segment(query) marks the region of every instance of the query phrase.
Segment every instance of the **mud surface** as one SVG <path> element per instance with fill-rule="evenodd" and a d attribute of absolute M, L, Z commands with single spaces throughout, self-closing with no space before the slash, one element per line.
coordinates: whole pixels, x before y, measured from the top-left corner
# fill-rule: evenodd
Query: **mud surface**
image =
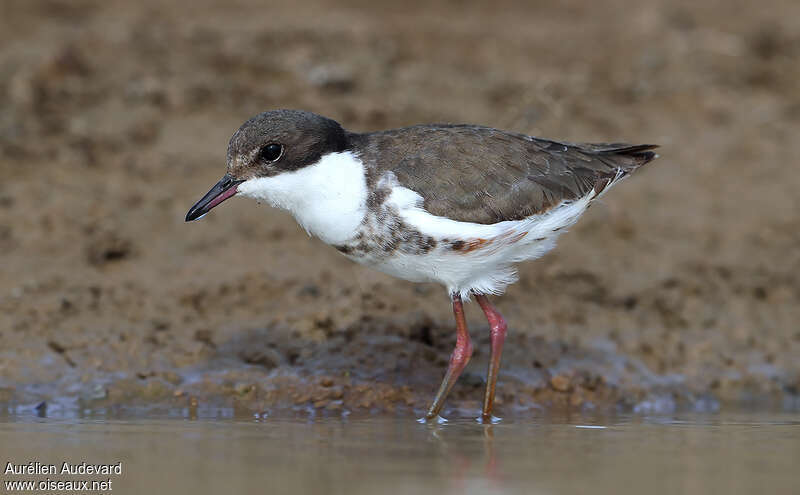
<path fill-rule="evenodd" d="M 511 325 L 498 391 L 498 413 L 508 415 L 544 408 L 619 408 L 637 411 L 724 407 L 725 403 L 768 400 L 793 405 L 800 385 L 800 146 L 800 3 L 792 0 L 736 1 L 491 2 L 453 1 L 432 8 L 425 2 L 286 2 L 269 6 L 246 0 L 217 5 L 211 2 L 27 1 L 4 1 L 0 29 L 0 403 L 13 410 L 46 401 L 51 411 L 127 407 L 222 407 L 245 411 L 299 410 L 332 413 L 424 409 L 441 379 L 454 338 L 449 303 L 441 287 L 408 284 L 355 265 L 307 235 L 286 215 L 250 201 L 230 201 L 199 223 L 184 224 L 185 211 L 223 174 L 227 139 L 244 119 L 275 107 L 305 108 L 334 118 L 353 130 L 370 130 L 426 122 L 473 122 L 564 140 L 661 143 L 660 159 L 620 186 L 592 209 L 546 258 L 521 266 L 521 280 L 497 303 Z M 451 397 L 449 414 L 474 415 L 479 406 L 488 351 L 488 328 L 475 304 L 466 309 L 477 352 Z"/>

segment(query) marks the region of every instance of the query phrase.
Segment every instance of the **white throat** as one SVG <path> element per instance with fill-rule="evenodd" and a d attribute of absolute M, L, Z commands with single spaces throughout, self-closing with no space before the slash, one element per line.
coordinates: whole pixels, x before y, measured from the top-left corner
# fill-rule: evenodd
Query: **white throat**
<path fill-rule="evenodd" d="M 288 210 L 308 233 L 317 237 L 329 244 L 342 244 L 354 236 L 365 215 L 367 192 L 364 165 L 352 152 L 327 153 L 316 163 L 292 172 L 287 172 L 271 177 L 261 177 L 248 180 L 239 185 L 237 189 L 238 193 L 244 196 L 265 201 L 275 207 Z"/>

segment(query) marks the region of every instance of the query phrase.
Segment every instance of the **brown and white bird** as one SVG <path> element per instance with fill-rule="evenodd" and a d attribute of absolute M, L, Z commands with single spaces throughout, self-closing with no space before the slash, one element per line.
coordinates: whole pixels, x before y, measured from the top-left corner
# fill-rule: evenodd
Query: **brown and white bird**
<path fill-rule="evenodd" d="M 506 328 L 505 320 L 486 298 L 490 294 L 501 294 L 516 278 L 515 264 L 540 257 L 554 247 L 556 238 L 577 221 L 591 203 L 632 172 L 655 158 L 654 145 L 564 143 L 475 125 L 430 124 L 368 133 L 349 132 L 332 120 L 306 111 L 278 110 L 261 113 L 244 123 L 231 138 L 227 152 L 227 174 L 189 210 L 185 221 L 197 220 L 223 201 L 237 194 L 260 200 L 289 211 L 310 235 L 315 236 L 352 260 L 397 277 L 415 282 L 437 282 L 445 286 L 451 298 L 458 336 L 445 377 L 425 418 L 438 420 L 445 398 L 473 353 L 461 302 L 473 294 L 488 319 L 491 335 L 491 352 L 481 420 L 491 422 L 495 388 Z"/>

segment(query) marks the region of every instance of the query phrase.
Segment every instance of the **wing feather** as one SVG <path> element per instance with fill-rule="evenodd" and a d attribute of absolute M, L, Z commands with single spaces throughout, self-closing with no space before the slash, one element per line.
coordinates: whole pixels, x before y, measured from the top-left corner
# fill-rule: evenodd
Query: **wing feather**
<path fill-rule="evenodd" d="M 622 143 L 598 144 L 574 144 L 536 138 L 485 127 L 466 125 L 424 125 L 375 133 L 354 135 L 361 157 L 375 178 L 388 171 L 393 172 L 399 183 L 423 196 L 425 209 L 432 214 L 457 220 L 485 224 L 520 219 L 543 212 L 563 202 L 583 197 L 596 187 L 601 190 L 619 174 L 627 175 L 655 158 L 655 145 L 630 145 Z"/>

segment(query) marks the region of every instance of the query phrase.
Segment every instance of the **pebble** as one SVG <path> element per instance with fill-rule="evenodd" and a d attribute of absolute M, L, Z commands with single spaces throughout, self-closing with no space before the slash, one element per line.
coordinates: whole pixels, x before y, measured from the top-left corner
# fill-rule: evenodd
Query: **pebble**
<path fill-rule="evenodd" d="M 570 379 L 563 375 L 554 375 L 550 380 L 550 384 L 553 389 L 560 392 L 567 392 L 570 387 Z"/>

